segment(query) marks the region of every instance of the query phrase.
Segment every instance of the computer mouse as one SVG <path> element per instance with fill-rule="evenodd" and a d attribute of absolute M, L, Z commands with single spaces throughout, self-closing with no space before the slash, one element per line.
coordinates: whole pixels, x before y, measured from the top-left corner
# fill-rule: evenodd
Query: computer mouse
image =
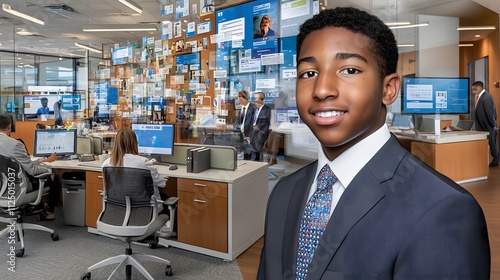
<path fill-rule="evenodd" d="M 169 170 L 177 170 L 178 168 L 178 166 L 176 165 L 170 165 Z"/>

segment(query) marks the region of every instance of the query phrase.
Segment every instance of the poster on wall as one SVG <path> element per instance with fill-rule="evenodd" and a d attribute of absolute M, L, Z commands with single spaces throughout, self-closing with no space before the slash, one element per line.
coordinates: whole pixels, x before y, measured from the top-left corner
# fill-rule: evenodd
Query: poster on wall
<path fill-rule="evenodd" d="M 167 40 L 172 38 L 172 22 L 170 21 L 163 21 L 161 25 L 161 39 L 163 40 Z"/>
<path fill-rule="evenodd" d="M 160 16 L 166 16 L 173 13 L 174 9 L 173 0 L 161 0 L 160 12 Z"/>
<path fill-rule="evenodd" d="M 276 0 L 258 0 L 220 10 L 216 12 L 216 32 L 218 35 L 216 39 L 216 44 L 225 43 L 236 42 L 234 46 L 244 49 L 249 49 L 251 52 L 251 58 L 256 59 L 262 56 L 278 52 L 278 38 L 280 34 L 279 15 L 279 2 Z M 223 60 L 225 56 L 221 56 L 217 59 Z M 224 61 L 216 61 L 223 65 Z"/>
<path fill-rule="evenodd" d="M 174 22 L 173 26 L 173 30 L 174 38 L 180 37 L 182 36 L 182 32 L 181 23 L 180 21 L 175 21 L 177 22 Z"/>
<path fill-rule="evenodd" d="M 200 0 L 200 15 L 202 16 L 211 14 L 215 11 L 214 0 Z"/>
<path fill-rule="evenodd" d="M 190 22 L 187 24 L 186 37 L 192 37 L 196 35 L 195 30 L 195 26 L 196 28 L 195 22 Z"/>
<path fill-rule="evenodd" d="M 311 18 L 313 14 L 317 14 L 319 5 L 319 0 L 281 0 L 281 26 L 280 33 L 281 37 L 294 36 L 298 35 L 299 26 L 307 19 Z"/>
<path fill-rule="evenodd" d="M 176 9 L 175 13 L 176 15 L 176 19 L 178 19 L 189 15 L 189 0 L 177 0 L 175 9 Z"/>

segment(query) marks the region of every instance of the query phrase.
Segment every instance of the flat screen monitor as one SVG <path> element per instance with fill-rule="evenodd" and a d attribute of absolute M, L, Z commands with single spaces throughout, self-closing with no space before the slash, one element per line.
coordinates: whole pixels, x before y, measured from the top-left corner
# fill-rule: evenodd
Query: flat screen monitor
<path fill-rule="evenodd" d="M 393 115 L 393 120 L 392 118 L 391 126 L 392 128 L 401 129 L 409 129 L 413 128 L 412 119 L 412 115 L 397 114 L 397 113 Z"/>
<path fill-rule="evenodd" d="M 406 77 L 403 78 L 402 101 L 402 112 L 410 114 L 469 114 L 469 78 L 438 78 Z"/>
<path fill-rule="evenodd" d="M 53 153 L 62 156 L 76 155 L 77 132 L 76 129 L 68 130 L 44 129 L 35 129 L 34 146 L 34 156 L 41 157 L 45 156 L 49 156 Z"/>
<path fill-rule="evenodd" d="M 40 114 L 46 114 L 54 115 L 54 105 L 61 97 L 57 95 L 25 95 L 23 98 L 24 115 L 33 116 L 35 117 Z M 47 105 L 44 109 L 42 104 Z"/>
<path fill-rule="evenodd" d="M 132 129 L 137 136 L 139 149 L 139 153 L 142 155 L 152 156 L 154 155 L 169 156 L 173 155 L 174 145 L 174 134 L 175 128 L 174 124 L 132 124 Z"/>

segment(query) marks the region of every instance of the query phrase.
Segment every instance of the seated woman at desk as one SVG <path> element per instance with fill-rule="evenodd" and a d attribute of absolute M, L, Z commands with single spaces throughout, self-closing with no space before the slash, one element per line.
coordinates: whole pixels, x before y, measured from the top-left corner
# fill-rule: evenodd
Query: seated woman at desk
<path fill-rule="evenodd" d="M 138 142 L 137 137 L 134 131 L 128 128 L 122 128 L 117 132 L 114 145 L 110 157 L 104 161 L 102 166 L 118 166 L 138 168 L 149 169 L 153 180 L 154 188 L 154 193 L 157 199 L 161 199 L 158 187 L 159 188 L 163 188 L 166 184 L 166 180 L 161 176 L 153 165 L 153 161 L 145 157 L 139 155 L 138 148 Z M 163 207 L 160 204 L 160 209 Z"/>

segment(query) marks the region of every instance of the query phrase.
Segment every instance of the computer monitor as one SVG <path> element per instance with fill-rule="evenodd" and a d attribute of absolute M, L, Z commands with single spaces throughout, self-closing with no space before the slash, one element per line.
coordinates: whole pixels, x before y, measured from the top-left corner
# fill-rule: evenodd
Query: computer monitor
<path fill-rule="evenodd" d="M 175 124 L 132 124 L 132 129 L 137 136 L 139 149 L 139 153 L 142 155 L 151 156 L 159 155 L 157 156 L 172 156 L 174 151 L 174 140 Z"/>
<path fill-rule="evenodd" d="M 60 156 L 68 156 L 76 154 L 77 142 L 77 133 L 76 129 L 68 130 L 44 129 L 35 129 L 34 148 L 34 156 L 38 157 L 49 156 L 53 153 L 55 153 Z"/>
<path fill-rule="evenodd" d="M 410 129 L 413 127 L 412 122 L 412 115 L 408 115 L 395 113 L 392 120 L 391 125 L 392 128 L 401 129 Z"/>

